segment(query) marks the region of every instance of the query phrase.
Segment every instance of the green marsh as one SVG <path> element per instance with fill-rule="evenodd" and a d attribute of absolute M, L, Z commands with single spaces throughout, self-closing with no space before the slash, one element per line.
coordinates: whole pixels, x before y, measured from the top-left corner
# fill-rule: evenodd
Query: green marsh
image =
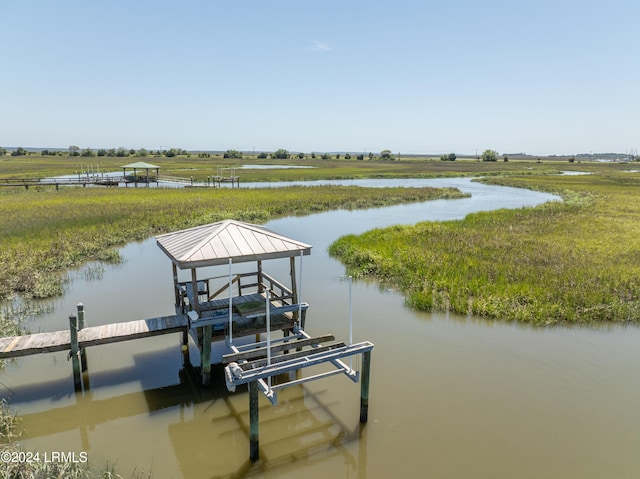
<path fill-rule="evenodd" d="M 613 167 L 592 175 L 494 178 L 493 183 L 548 191 L 560 194 L 565 200 L 533 208 L 472 214 L 463 220 L 438 223 L 425 223 L 374 230 L 361 235 L 340 238 L 331 247 L 330 253 L 346 264 L 351 274 L 358 276 L 372 275 L 403 290 L 410 305 L 423 310 L 449 310 L 459 313 L 541 324 L 599 321 L 627 322 L 640 320 L 640 184 L 635 174 L 615 171 Z"/>

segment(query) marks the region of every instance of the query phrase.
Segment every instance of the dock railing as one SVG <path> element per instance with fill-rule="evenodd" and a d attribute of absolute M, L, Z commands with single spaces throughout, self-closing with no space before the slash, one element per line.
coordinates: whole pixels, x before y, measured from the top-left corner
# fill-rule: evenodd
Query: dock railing
<path fill-rule="evenodd" d="M 245 296 L 256 294 L 264 295 L 268 292 L 273 303 L 282 306 L 291 306 L 294 301 L 293 290 L 264 271 L 251 272 L 235 274 L 231 282 L 227 281 L 220 287 L 212 293 L 211 288 L 216 279 L 228 279 L 227 275 L 201 279 L 197 280 L 198 288 L 198 298 L 205 303 L 217 303 L 231 296 Z M 179 302 L 176 306 L 184 313 L 188 312 L 192 307 L 194 299 L 192 281 L 186 281 L 177 283 Z M 231 289 L 235 285 L 237 286 L 236 295 Z"/>

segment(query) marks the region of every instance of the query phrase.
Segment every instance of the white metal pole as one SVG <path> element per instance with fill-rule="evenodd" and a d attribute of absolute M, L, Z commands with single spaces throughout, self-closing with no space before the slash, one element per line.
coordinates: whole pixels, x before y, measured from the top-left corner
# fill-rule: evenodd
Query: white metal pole
<path fill-rule="evenodd" d="M 267 290 L 266 295 L 266 318 L 267 350 L 267 366 L 271 366 L 271 339 L 270 316 L 270 292 L 271 291 Z M 268 378 L 268 384 L 270 390 L 271 388 L 271 375 Z"/>
<path fill-rule="evenodd" d="M 232 258 L 229 258 L 229 342 L 231 345 L 233 341 L 232 328 Z"/>
<path fill-rule="evenodd" d="M 348 280 L 349 282 L 349 345 L 351 346 L 353 342 L 353 315 L 352 310 L 353 312 L 352 303 L 352 276 L 349 276 Z M 350 356 L 350 368 L 353 372 L 353 356 Z"/>
<path fill-rule="evenodd" d="M 353 342 L 353 319 L 352 296 L 352 276 L 349 276 L 348 280 L 349 282 L 349 344 L 350 346 Z"/>
<path fill-rule="evenodd" d="M 301 249 L 300 254 L 300 259 L 299 278 L 298 282 L 299 282 L 297 297 L 298 296 L 297 300 L 298 302 L 298 325 L 300 326 L 301 322 L 302 308 L 301 294 L 302 290 L 302 266 L 303 256 L 303 252 Z"/>

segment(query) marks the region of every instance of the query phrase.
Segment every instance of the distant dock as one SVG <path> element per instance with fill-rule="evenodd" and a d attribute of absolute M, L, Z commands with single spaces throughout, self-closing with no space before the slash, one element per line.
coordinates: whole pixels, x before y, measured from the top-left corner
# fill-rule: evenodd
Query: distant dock
<path fill-rule="evenodd" d="M 174 187 L 209 188 L 220 187 L 224 184 L 229 184 L 231 188 L 240 187 L 240 178 L 236 176 L 225 177 L 217 176 L 208 176 L 205 181 L 197 181 L 193 178 L 175 177 L 163 175 L 156 177 L 146 177 L 120 176 L 97 174 L 85 175 L 43 178 L 10 178 L 0 179 L 0 187 L 23 187 L 27 190 L 31 187 L 55 187 L 57 191 L 61 186 L 83 186 L 128 187 L 132 184 L 135 188 L 139 185 L 147 187 L 151 184 L 155 184 L 155 187 Z"/>

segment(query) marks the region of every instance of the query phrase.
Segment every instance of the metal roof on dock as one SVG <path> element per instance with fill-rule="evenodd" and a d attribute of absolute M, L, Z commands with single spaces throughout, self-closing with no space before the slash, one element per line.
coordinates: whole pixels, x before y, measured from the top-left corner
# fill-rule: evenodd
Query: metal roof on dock
<path fill-rule="evenodd" d="M 146 162 L 140 161 L 141 162 L 137 162 L 126 165 L 122 165 L 122 168 L 135 169 L 159 169 L 160 167 L 161 166 L 151 164 Z"/>
<path fill-rule="evenodd" d="M 289 257 L 310 254 L 311 246 L 276 233 L 262 226 L 231 220 L 218 222 L 157 236 L 157 244 L 179 268 L 183 269 L 228 264 L 229 258 L 235 263 Z"/>

